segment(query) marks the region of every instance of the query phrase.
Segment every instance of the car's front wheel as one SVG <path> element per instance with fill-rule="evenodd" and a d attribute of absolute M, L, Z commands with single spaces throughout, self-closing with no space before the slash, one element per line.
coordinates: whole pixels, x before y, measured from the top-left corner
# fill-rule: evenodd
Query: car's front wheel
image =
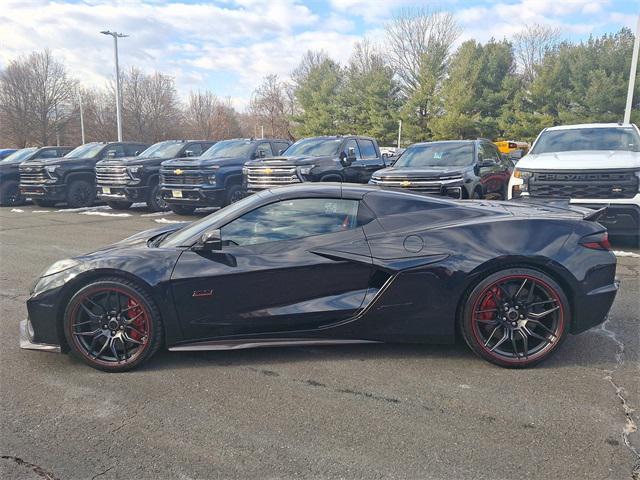
<path fill-rule="evenodd" d="M 479 282 L 467 296 L 460 320 L 460 330 L 466 342 L 475 353 L 491 362 L 504 367 L 528 367 L 547 359 L 558 347 L 567 335 L 570 316 L 570 306 L 567 298 L 561 287 L 551 277 L 537 270 L 526 268 L 511 268 L 494 273 Z"/>
<path fill-rule="evenodd" d="M 71 182 L 68 187 L 67 194 L 67 205 L 72 208 L 88 207 L 93 205 L 95 200 L 95 188 L 92 183 L 86 180 L 80 179 Z"/>
<path fill-rule="evenodd" d="M 164 211 L 168 210 L 168 206 L 162 195 L 160 185 L 155 183 L 150 190 L 148 199 L 146 203 L 149 211 L 153 212 L 157 212 Z"/>
<path fill-rule="evenodd" d="M 139 365 L 151 357 L 158 349 L 162 341 L 163 332 L 160 314 L 155 303 L 149 294 L 133 282 L 118 278 L 107 278 L 93 281 L 83 287 L 70 299 L 64 314 L 64 329 L 66 340 L 73 354 L 92 367 L 109 372 L 119 372 L 129 370 Z"/>

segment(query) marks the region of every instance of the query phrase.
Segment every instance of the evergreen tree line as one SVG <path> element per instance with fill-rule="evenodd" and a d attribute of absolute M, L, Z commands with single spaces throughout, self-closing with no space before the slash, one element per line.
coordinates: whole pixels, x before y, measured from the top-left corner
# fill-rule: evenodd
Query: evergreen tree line
<path fill-rule="evenodd" d="M 171 138 L 204 138 L 216 140 L 241 136 L 268 136 L 295 139 L 307 136 L 356 133 L 374 137 L 383 145 L 395 145 L 400 119 L 403 126 L 402 145 L 418 141 L 484 137 L 494 139 L 532 140 L 542 128 L 558 124 L 620 121 L 623 117 L 634 36 L 629 29 L 578 42 L 563 41 L 561 31 L 542 25 L 529 25 L 509 40 L 491 40 L 483 44 L 472 39 L 459 43 L 461 32 L 452 14 L 422 10 L 403 10 L 385 25 L 384 36 L 378 45 L 367 39 L 357 43 L 347 64 L 343 66 L 323 51 L 308 51 L 286 81 L 269 74 L 256 89 L 243 113 L 210 91 L 194 91 L 185 100 L 179 99 L 174 78 L 159 72 L 149 74 L 132 67 L 121 74 L 123 137 L 150 143 Z M 116 139 L 115 84 L 111 81 L 103 89 L 87 88 L 71 76 L 64 65 L 47 50 L 12 60 L 0 71 L 0 147 L 57 144 L 80 144 L 80 103 L 83 111 L 86 141 L 107 141 Z M 640 120 L 640 81 L 636 81 L 632 122 Z"/>

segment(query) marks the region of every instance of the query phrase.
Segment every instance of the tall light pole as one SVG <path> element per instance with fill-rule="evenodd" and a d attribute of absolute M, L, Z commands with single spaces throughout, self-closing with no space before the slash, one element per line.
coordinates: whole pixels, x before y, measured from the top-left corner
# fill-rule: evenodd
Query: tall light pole
<path fill-rule="evenodd" d="M 79 89 L 77 89 L 77 93 L 78 97 L 79 105 L 80 120 L 81 126 L 81 144 L 85 144 L 85 132 L 84 123 L 83 110 L 82 97 Z"/>
<path fill-rule="evenodd" d="M 402 125 L 402 119 L 398 120 L 398 135 L 397 144 L 397 148 L 400 149 L 401 145 L 401 141 Z"/>
<path fill-rule="evenodd" d="M 630 119 L 633 96 L 635 85 L 635 79 L 637 70 L 638 58 L 638 53 L 640 45 L 640 16 L 639 14 L 637 21 L 635 38 L 632 56 L 628 89 L 626 105 L 624 117 L 624 124 L 630 123 Z"/>
<path fill-rule="evenodd" d="M 120 89 L 120 77 L 119 73 L 118 52 L 118 38 L 128 37 L 128 35 L 116 32 L 106 31 L 102 31 L 99 33 L 112 36 L 114 40 L 115 71 L 116 77 L 116 109 L 117 123 L 118 141 L 122 141 L 122 129 L 121 112 Z"/>

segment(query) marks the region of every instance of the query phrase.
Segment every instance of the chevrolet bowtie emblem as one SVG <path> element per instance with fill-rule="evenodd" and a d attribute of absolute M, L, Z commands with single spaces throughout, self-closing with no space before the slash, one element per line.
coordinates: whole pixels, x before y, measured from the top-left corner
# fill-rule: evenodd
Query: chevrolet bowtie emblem
<path fill-rule="evenodd" d="M 183 172 L 184 171 L 180 169 L 176 169 L 175 171 L 174 169 L 174 174 L 179 175 L 181 175 Z"/>
<path fill-rule="evenodd" d="M 270 174 L 274 171 L 270 168 L 265 168 L 264 171 L 265 174 Z"/>
<path fill-rule="evenodd" d="M 619 193 L 623 192 L 623 188 L 619 187 L 614 187 L 611 189 L 612 193 Z"/>
<path fill-rule="evenodd" d="M 403 181 L 399 184 L 403 187 L 407 187 L 411 185 L 411 182 L 407 180 Z"/>

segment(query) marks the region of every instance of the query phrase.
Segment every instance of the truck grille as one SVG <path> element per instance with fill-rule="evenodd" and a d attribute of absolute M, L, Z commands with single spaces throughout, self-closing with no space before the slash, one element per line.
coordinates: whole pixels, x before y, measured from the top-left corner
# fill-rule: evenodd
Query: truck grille
<path fill-rule="evenodd" d="M 289 165 L 278 165 L 276 166 L 249 166 L 245 167 L 246 171 L 246 176 L 247 188 L 253 190 L 266 189 L 286 185 L 301 183 L 301 181 L 297 174 L 297 170 L 295 166 Z"/>
<path fill-rule="evenodd" d="M 442 193 L 442 187 L 454 183 L 463 181 L 462 177 L 458 175 L 459 176 L 427 177 L 382 177 L 378 179 L 372 180 L 372 184 L 389 187 L 409 189 L 409 190 L 438 195 Z"/>
<path fill-rule="evenodd" d="M 127 172 L 126 167 L 122 166 L 96 166 L 96 181 L 98 186 L 105 185 L 105 186 L 114 185 L 126 185 L 132 181 Z"/>
<path fill-rule="evenodd" d="M 174 168 L 161 170 L 160 181 L 161 185 L 200 185 L 206 183 L 202 173 L 193 167 L 188 167 L 182 166 Z M 176 173 L 177 170 L 180 173 Z"/>
<path fill-rule="evenodd" d="M 531 196 L 546 197 L 589 198 L 599 199 L 616 198 L 633 198 L 638 192 L 638 179 L 632 171 L 582 171 L 580 172 L 535 172 L 529 182 L 529 191 Z"/>
<path fill-rule="evenodd" d="M 43 166 L 19 166 L 20 178 L 20 184 L 28 186 L 29 185 L 37 185 L 45 183 L 50 179 L 46 173 Z"/>

